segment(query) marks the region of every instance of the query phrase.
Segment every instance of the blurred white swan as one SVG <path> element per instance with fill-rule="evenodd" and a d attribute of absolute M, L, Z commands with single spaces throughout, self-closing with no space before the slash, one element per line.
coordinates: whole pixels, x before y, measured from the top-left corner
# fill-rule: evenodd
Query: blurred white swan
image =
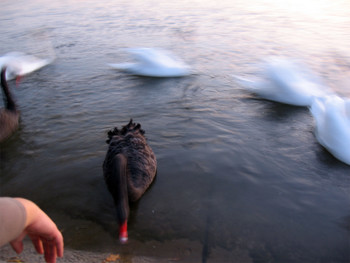
<path fill-rule="evenodd" d="M 7 67 L 6 76 L 8 80 L 14 79 L 17 76 L 21 76 L 26 75 L 43 67 L 53 62 L 54 58 L 43 59 L 36 57 L 32 55 L 28 55 L 20 52 L 13 52 L 3 55 L 0 59 L 0 68 Z"/>
<path fill-rule="evenodd" d="M 304 67 L 290 60 L 279 58 L 270 58 L 262 66 L 263 73 L 262 78 L 253 80 L 237 76 L 234 76 L 238 82 L 247 89 L 265 99 L 298 106 L 310 106 L 314 98 L 321 97 L 331 93 L 328 87 L 324 86 L 318 78 Z"/>
<path fill-rule="evenodd" d="M 335 95 L 333 96 L 328 96 L 323 98 L 315 99 L 310 108 L 310 111 L 314 118 L 316 126 L 315 131 L 315 135 L 319 143 L 323 146 L 333 155 L 338 159 L 347 164 L 350 165 L 350 99 L 343 99 Z"/>
<path fill-rule="evenodd" d="M 182 61 L 177 57 L 168 51 L 160 49 L 150 48 L 129 48 L 125 50 L 131 54 L 135 61 L 136 62 L 131 63 L 109 64 L 108 65 L 116 69 L 130 73 L 136 75 L 154 77 L 178 77 L 185 76 L 191 74 L 190 68 L 187 64 Z"/>

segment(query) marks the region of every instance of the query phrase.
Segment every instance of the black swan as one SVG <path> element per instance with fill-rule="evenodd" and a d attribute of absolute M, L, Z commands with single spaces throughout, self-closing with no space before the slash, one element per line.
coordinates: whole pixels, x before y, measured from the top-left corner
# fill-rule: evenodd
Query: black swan
<path fill-rule="evenodd" d="M 120 130 L 116 127 L 112 130 L 108 132 L 108 139 L 106 142 L 109 146 L 103 165 L 104 178 L 109 191 L 113 197 L 117 212 L 117 217 L 119 225 L 119 238 L 121 243 L 126 243 L 128 239 L 127 226 L 129 211 L 129 202 L 135 202 L 141 197 L 151 184 L 156 174 L 157 164 L 155 155 L 151 148 L 148 144 L 144 135 L 145 131 L 141 129 L 141 125 L 132 122 L 132 118 L 129 123 Z"/>
<path fill-rule="evenodd" d="M 19 123 L 19 113 L 16 106 L 15 102 L 13 99 L 7 83 L 6 76 L 6 67 L 1 68 L 1 84 L 3 92 L 5 105 L 5 107 L 6 108 L 0 109 L 0 142 L 4 141 L 6 139 L 15 132 L 18 127 Z"/>

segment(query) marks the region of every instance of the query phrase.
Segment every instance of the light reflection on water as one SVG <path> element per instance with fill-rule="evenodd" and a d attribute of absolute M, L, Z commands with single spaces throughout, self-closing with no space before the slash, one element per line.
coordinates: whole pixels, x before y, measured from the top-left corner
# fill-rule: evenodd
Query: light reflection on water
<path fill-rule="evenodd" d="M 42 3 L 34 0 L 26 4 L 28 9 L 7 0 L 0 11 L 5 23 L 0 30 L 2 37 L 0 41 L 3 53 L 22 46 L 29 50 L 42 49 L 28 40 L 27 28 L 45 27 L 57 58 L 53 64 L 25 78 L 14 92 L 21 110 L 21 127 L 18 133 L 1 147 L 1 195 L 20 195 L 34 200 L 52 216 L 63 230 L 67 247 L 108 251 L 116 245 L 116 227 L 113 204 L 104 184 L 101 167 L 106 149 L 106 132 L 115 125 L 123 125 L 131 118 L 141 123 L 158 159 L 158 176 L 152 187 L 137 205 L 133 206 L 129 239 L 143 241 L 158 240 L 162 241 L 185 238 L 230 251 L 238 248 L 247 252 L 253 260 L 307 262 L 327 258 L 334 261 L 346 260 L 348 256 L 348 231 L 345 226 L 349 225 L 349 167 L 336 160 L 319 145 L 313 136 L 313 121 L 307 109 L 288 106 L 257 99 L 236 85 L 231 75 L 249 74 L 253 72 L 255 63 L 267 56 L 278 55 L 302 59 L 336 91 L 345 96 L 350 96 L 347 86 L 343 86 L 349 76 L 350 54 L 345 52 L 350 39 L 348 3 L 340 1 L 317 1 L 313 7 L 299 9 L 303 2 L 294 2 L 283 6 L 277 1 L 263 1 L 185 2 L 123 1 L 117 4 L 113 2 L 76 1 L 64 4 L 59 2 Z M 157 79 L 129 76 L 109 69 L 106 63 L 123 61 L 123 56 L 117 49 L 135 46 L 160 47 L 172 50 L 197 70 L 198 74 L 183 78 Z"/>

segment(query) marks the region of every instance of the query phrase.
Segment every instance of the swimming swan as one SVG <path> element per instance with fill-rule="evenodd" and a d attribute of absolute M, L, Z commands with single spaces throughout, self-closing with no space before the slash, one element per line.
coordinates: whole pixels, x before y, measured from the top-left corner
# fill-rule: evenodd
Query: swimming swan
<path fill-rule="evenodd" d="M 131 54 L 136 62 L 133 63 L 107 64 L 113 68 L 136 75 L 154 77 L 178 77 L 185 76 L 191 74 L 190 67 L 182 61 L 177 57 L 169 52 L 161 49 L 147 48 L 129 48 L 125 50 Z"/>
<path fill-rule="evenodd" d="M 333 155 L 338 159 L 347 164 L 350 165 L 350 99 L 343 99 L 335 95 L 333 96 L 329 96 L 315 100 L 310 108 L 310 112 L 314 118 L 316 126 L 315 131 L 315 135 L 319 143 L 323 146 Z"/>
<path fill-rule="evenodd" d="M 36 57 L 32 55 L 28 55 L 20 52 L 12 52 L 4 55 L 0 58 L 0 66 L 1 68 L 6 65 L 7 69 L 6 77 L 8 81 L 9 80 L 13 79 L 17 76 L 23 76 L 35 71 L 53 62 L 54 58 L 47 59 L 43 59 Z"/>
<path fill-rule="evenodd" d="M 330 89 L 322 84 L 320 80 L 317 79 L 315 75 L 300 65 L 290 60 L 279 58 L 270 58 L 262 66 L 263 73 L 261 78 L 253 80 L 237 76 L 234 76 L 238 82 L 248 90 L 259 95 L 262 98 L 287 104 L 298 106 L 311 106 L 312 101 L 316 98 L 324 96 L 331 93 Z"/>
<path fill-rule="evenodd" d="M 119 226 L 119 238 L 121 243 L 125 243 L 128 239 L 127 226 L 129 211 L 129 201 L 134 202 L 138 200 L 150 186 L 156 175 L 157 163 L 155 155 L 147 142 L 140 124 L 134 124 L 131 118 L 129 123 L 120 130 L 116 127 L 108 133 L 108 138 L 107 142 L 109 146 L 103 165 L 104 178 L 108 189 L 112 196 L 116 207 Z"/>

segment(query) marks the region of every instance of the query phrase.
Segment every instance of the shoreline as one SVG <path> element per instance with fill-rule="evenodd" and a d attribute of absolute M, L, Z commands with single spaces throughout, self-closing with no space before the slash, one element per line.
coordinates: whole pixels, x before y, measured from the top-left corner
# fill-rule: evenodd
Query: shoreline
<path fill-rule="evenodd" d="M 12 248 L 9 244 L 6 245 L 0 248 L 0 263 L 7 263 L 11 262 L 24 263 L 45 263 L 44 256 L 37 253 L 34 248 L 30 241 L 25 240 L 24 243 L 24 248 L 21 254 L 17 254 Z M 79 262 L 104 263 L 106 258 L 110 255 L 107 253 L 91 252 L 81 251 L 70 249 L 65 249 L 63 258 L 57 258 L 57 262 L 66 263 L 67 262 L 75 263 Z"/>
<path fill-rule="evenodd" d="M 77 250 L 69 248 L 65 248 L 63 258 L 57 258 L 57 263 L 76 263 L 80 262 L 97 263 L 130 263 L 183 262 L 189 263 L 194 262 L 232 262 L 251 263 L 252 259 L 249 255 L 248 251 L 237 249 L 233 251 L 229 251 L 216 247 L 210 249 L 210 253 L 207 257 L 203 258 L 203 246 L 201 243 L 184 239 L 163 242 L 155 241 L 151 241 L 144 243 L 137 241 L 132 241 L 127 245 L 118 247 L 115 251 L 105 252 Z M 30 240 L 26 239 L 24 242 L 24 249 L 22 253 L 18 255 L 8 244 L 0 248 L 0 263 L 8 263 L 12 262 L 21 263 L 45 263 L 44 257 L 36 252 Z"/>

